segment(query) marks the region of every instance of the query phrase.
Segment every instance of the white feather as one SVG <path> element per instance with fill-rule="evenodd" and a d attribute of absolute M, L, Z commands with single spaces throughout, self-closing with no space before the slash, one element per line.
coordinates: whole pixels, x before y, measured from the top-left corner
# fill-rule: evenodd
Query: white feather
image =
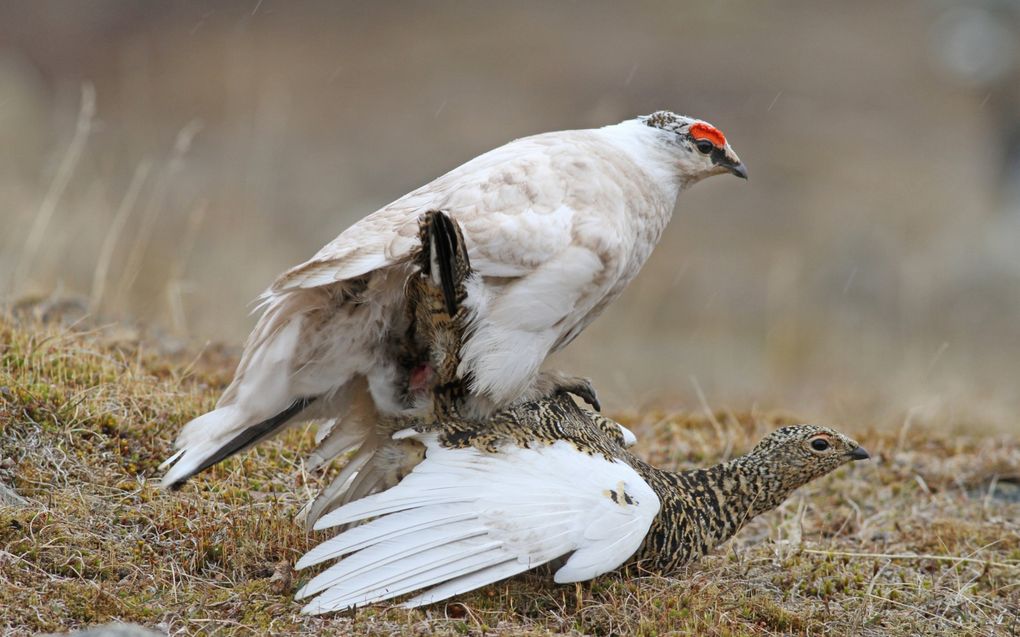
<path fill-rule="evenodd" d="M 515 560 L 512 560 L 471 573 L 445 582 L 407 600 L 400 605 L 406 608 L 412 608 L 440 601 L 459 594 L 464 593 L 523 572 L 532 568 L 527 564 L 523 564 Z"/>
<path fill-rule="evenodd" d="M 303 609 L 307 613 L 319 613 L 381 601 L 434 586 L 404 604 L 424 604 L 482 586 L 564 556 L 571 556 L 555 576 L 558 582 L 590 578 L 618 567 L 638 549 L 661 505 L 655 493 L 628 464 L 580 452 L 566 441 L 533 448 L 506 447 L 493 454 L 472 448 L 450 449 L 440 446 L 435 434 L 414 434 L 405 429 L 394 437 L 414 437 L 426 444 L 426 458 L 394 488 L 343 506 L 318 520 L 317 529 L 370 519 L 314 548 L 297 563 L 299 569 L 334 559 L 343 558 L 311 580 L 299 591 L 298 598 L 320 594 Z"/>
<path fill-rule="evenodd" d="M 621 424 L 617 424 L 621 432 L 623 439 L 623 445 L 625 448 L 629 448 L 636 444 L 637 438 L 635 434 L 629 429 Z"/>
<path fill-rule="evenodd" d="M 571 324 L 586 313 L 583 308 L 603 296 L 591 288 L 600 287 L 595 280 L 603 277 L 602 287 L 616 279 L 611 273 L 607 276 L 605 263 L 591 250 L 580 246 L 565 248 L 560 254 L 535 269 L 531 274 L 503 286 L 497 294 L 488 295 L 485 315 L 475 310 L 469 295 L 467 305 L 473 312 L 468 336 L 461 350 L 462 361 L 459 371 L 460 376 L 473 378 L 472 390 L 487 395 L 498 404 L 503 404 L 524 392 L 564 331 L 564 321 Z"/>

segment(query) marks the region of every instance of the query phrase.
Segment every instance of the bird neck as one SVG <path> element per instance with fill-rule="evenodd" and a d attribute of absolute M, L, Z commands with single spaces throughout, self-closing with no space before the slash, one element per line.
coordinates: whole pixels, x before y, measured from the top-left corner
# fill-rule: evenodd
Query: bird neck
<path fill-rule="evenodd" d="M 676 168 L 676 147 L 668 142 L 669 135 L 660 129 L 650 127 L 635 119 L 597 129 L 599 134 L 605 139 L 627 154 L 631 159 L 652 181 L 656 188 L 661 190 L 660 196 L 668 203 L 668 212 L 671 212 L 681 191 L 687 184 L 684 176 Z"/>
<path fill-rule="evenodd" d="M 642 463 L 638 469 L 655 488 L 660 497 L 660 513 L 653 522 L 645 543 L 633 559 L 655 572 L 669 572 L 706 554 L 731 537 L 750 519 L 780 505 L 794 488 L 769 472 L 767 462 L 753 453 L 708 468 L 681 472 L 660 471 Z"/>
<path fill-rule="evenodd" d="M 782 477 L 770 470 L 766 459 L 753 452 L 706 469 L 692 471 L 705 487 L 705 491 L 716 494 L 724 524 L 719 525 L 720 532 L 716 542 L 724 541 L 735 533 L 748 521 L 754 517 L 778 507 L 796 487 L 787 483 Z"/>

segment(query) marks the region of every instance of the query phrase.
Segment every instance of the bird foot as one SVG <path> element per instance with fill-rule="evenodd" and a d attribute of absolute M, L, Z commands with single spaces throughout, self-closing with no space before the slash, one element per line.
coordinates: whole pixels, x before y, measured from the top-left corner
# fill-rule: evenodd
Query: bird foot
<path fill-rule="evenodd" d="M 535 398 L 546 398 L 567 393 L 574 395 L 581 399 L 597 412 L 601 412 L 601 405 L 594 387 L 590 379 L 584 377 L 574 376 L 557 371 L 542 371 L 539 375 L 534 387 Z"/>

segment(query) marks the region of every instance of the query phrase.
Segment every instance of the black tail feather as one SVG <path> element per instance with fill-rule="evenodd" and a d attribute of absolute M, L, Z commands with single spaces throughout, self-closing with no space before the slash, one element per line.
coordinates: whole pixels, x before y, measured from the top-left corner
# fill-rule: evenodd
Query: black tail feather
<path fill-rule="evenodd" d="M 201 464 L 196 470 L 172 484 L 169 488 L 175 491 L 180 489 L 189 478 L 233 455 L 263 440 L 315 401 L 318 397 L 310 397 L 296 400 L 286 409 L 272 417 L 262 421 L 246 429 L 237 435 L 220 448 L 217 452 Z"/>
<path fill-rule="evenodd" d="M 457 272 L 457 267 L 456 263 L 458 258 L 467 260 L 466 252 L 462 246 L 460 236 L 454 222 L 444 213 L 440 211 L 434 211 L 430 217 L 429 230 L 431 237 L 429 248 L 434 248 L 436 252 L 435 256 L 439 267 L 439 276 L 444 299 L 447 311 L 450 316 L 454 316 L 459 306 Z"/>

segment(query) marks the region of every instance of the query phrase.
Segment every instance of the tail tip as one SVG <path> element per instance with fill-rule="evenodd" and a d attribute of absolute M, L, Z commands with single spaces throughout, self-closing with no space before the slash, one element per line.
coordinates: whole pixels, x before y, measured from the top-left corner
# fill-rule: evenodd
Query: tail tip
<path fill-rule="evenodd" d="M 165 471 L 158 486 L 162 489 L 171 492 L 179 492 L 193 476 L 200 471 L 191 466 L 190 468 L 186 466 L 189 462 L 185 457 L 188 448 L 182 448 L 164 461 L 158 468 Z"/>

